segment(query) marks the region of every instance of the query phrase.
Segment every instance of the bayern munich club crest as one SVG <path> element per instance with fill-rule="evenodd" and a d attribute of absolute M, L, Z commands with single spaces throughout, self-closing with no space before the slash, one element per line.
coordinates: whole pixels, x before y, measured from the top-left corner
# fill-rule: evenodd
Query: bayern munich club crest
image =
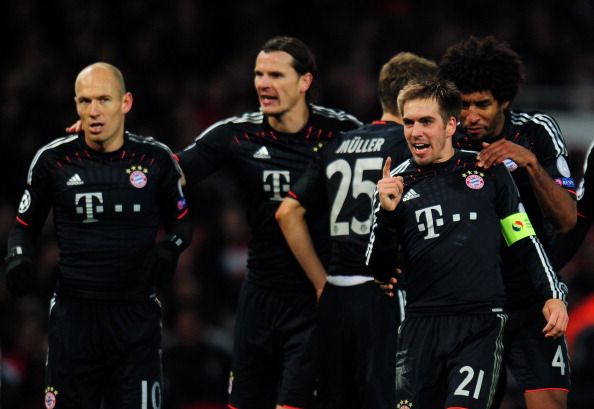
<path fill-rule="evenodd" d="M 148 181 L 147 173 L 148 175 L 148 169 L 141 166 L 133 166 L 125 170 L 128 175 L 129 173 L 129 178 L 130 184 L 136 188 L 140 189 L 145 187 Z"/>
<path fill-rule="evenodd" d="M 471 189 L 476 190 L 482 189 L 484 186 L 484 178 L 483 180 L 484 175 L 483 173 L 476 171 L 470 171 L 462 174 L 463 177 L 465 177 L 465 182 L 467 186 Z"/>
<path fill-rule="evenodd" d="M 396 406 L 397 409 L 413 409 L 413 404 L 411 401 L 407 400 L 401 400 Z"/>
<path fill-rule="evenodd" d="M 46 388 L 45 393 L 44 400 L 45 408 L 47 409 L 51 409 L 55 408 L 57 401 L 57 399 L 58 391 L 54 388 L 50 386 Z"/>

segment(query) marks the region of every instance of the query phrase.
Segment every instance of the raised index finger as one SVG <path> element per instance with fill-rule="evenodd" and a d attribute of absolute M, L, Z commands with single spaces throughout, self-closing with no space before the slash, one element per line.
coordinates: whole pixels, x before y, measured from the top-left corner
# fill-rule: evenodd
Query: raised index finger
<path fill-rule="evenodd" d="M 385 178 L 390 177 L 391 158 L 389 155 L 386 159 L 386 161 L 383 168 L 383 177 Z"/>

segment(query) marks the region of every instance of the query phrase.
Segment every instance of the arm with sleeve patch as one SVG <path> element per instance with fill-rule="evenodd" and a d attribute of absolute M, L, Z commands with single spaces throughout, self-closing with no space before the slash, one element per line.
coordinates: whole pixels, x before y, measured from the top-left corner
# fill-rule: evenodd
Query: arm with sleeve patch
<path fill-rule="evenodd" d="M 193 232 L 186 201 L 181 185 L 181 170 L 169 151 L 167 157 L 163 162 L 163 173 L 159 193 L 161 216 L 167 234 L 156 245 L 151 255 L 149 263 L 151 274 L 158 285 L 167 285 L 171 280 L 175 272 L 179 256 L 183 250 L 187 248 L 191 242 Z"/>
<path fill-rule="evenodd" d="M 500 222 L 502 234 L 507 246 L 511 247 L 518 256 L 518 260 L 524 264 L 525 270 L 530 272 L 533 285 L 545 299 L 559 299 L 565 301 L 567 294 L 567 286 L 561 282 L 553 268 L 551 263 L 534 230 L 521 202 L 517 188 L 511 176 L 506 168 L 499 165 L 495 175 L 500 183 L 498 194 L 498 210 L 501 218 Z"/>
<path fill-rule="evenodd" d="M 554 260 L 557 268 L 561 268 L 572 259 L 579 249 L 592 225 L 594 218 L 594 163 L 593 144 L 590 148 L 588 155 L 583 178 L 577 192 L 578 201 L 577 206 L 577 220 L 576 224 L 572 230 L 565 234 L 559 234 L 553 239 L 552 248 Z"/>
<path fill-rule="evenodd" d="M 532 134 L 531 139 L 534 144 L 533 150 L 537 163 L 533 166 L 526 169 L 532 189 L 542 213 L 552 224 L 558 232 L 566 233 L 572 229 L 576 222 L 575 184 L 567 160 L 567 148 L 559 126 L 553 118 L 545 114 L 538 114 L 534 116 L 534 125 L 531 130 Z"/>
<path fill-rule="evenodd" d="M 11 294 L 18 296 L 23 296 L 30 292 L 35 286 L 35 271 L 33 261 L 35 250 L 35 244 L 52 205 L 51 182 L 43 155 L 30 166 L 27 183 L 18 210 L 15 223 L 9 234 L 8 241 L 7 255 L 5 259 L 6 285 Z"/>

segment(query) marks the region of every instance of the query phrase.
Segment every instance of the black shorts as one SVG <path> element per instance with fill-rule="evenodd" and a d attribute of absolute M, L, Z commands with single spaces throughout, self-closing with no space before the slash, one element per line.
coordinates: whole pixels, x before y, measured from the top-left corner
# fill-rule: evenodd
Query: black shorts
<path fill-rule="evenodd" d="M 162 407 L 161 332 L 161 307 L 155 296 L 143 302 L 131 304 L 117 304 L 95 303 L 67 298 L 58 297 L 51 300 L 48 335 L 48 352 L 46 372 L 45 408 L 98 409 L 103 399 L 109 407 L 137 409 L 157 409 Z"/>
<path fill-rule="evenodd" d="M 479 408 L 489 408 L 495 392 L 502 362 L 504 329 L 507 318 L 506 314 L 453 314 L 438 316 L 407 316 L 400 328 L 396 359 L 396 403 L 398 408 L 429 409 L 448 407 Z"/>
<path fill-rule="evenodd" d="M 239 409 L 272 409 L 278 404 L 299 408 L 310 408 L 314 399 L 316 381 L 315 350 L 316 346 L 312 335 L 315 326 L 317 304 L 313 290 L 309 293 L 297 292 L 278 292 L 258 287 L 246 280 L 243 285 L 240 296 L 235 326 L 232 368 L 229 381 L 230 406 Z"/>
<path fill-rule="evenodd" d="M 320 409 L 385 409 L 395 408 L 395 359 L 397 330 L 399 321 L 395 300 L 385 295 L 378 285 L 371 281 L 362 284 L 351 286 L 337 286 L 327 283 L 320 299 L 318 315 L 318 323 L 320 375 L 318 391 Z"/>
<path fill-rule="evenodd" d="M 568 391 L 570 386 L 570 368 L 567 345 L 565 337 L 554 339 L 544 337 L 542 330 L 546 324 L 540 306 L 509 312 L 509 319 L 506 331 L 504 361 L 510 371 L 523 392 L 528 392 L 543 389 L 559 389 Z"/>

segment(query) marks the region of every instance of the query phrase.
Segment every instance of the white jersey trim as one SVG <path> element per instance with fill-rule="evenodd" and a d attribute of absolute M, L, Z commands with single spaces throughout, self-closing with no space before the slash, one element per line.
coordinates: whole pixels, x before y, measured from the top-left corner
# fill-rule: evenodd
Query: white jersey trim
<path fill-rule="evenodd" d="M 40 157 L 44 152 L 48 150 L 53 149 L 59 146 L 70 142 L 78 138 L 77 134 L 67 136 L 56 139 L 39 149 L 33 159 L 31 163 L 28 171 L 27 180 L 27 184 L 30 186 L 32 182 L 33 169 L 38 161 Z"/>
<path fill-rule="evenodd" d="M 560 128 L 554 119 L 549 115 L 541 113 L 530 114 L 521 112 L 510 111 L 512 124 L 517 125 L 522 125 L 530 121 L 540 125 L 545 129 L 550 136 L 558 156 L 562 155 L 566 157 L 568 153 L 565 142 Z"/>
<path fill-rule="evenodd" d="M 126 133 L 131 141 L 143 144 L 147 144 L 158 147 L 166 151 L 177 172 L 181 176 L 177 183 L 177 187 L 180 197 L 184 197 L 181 182 L 181 177 L 183 174 L 181 167 L 178 162 L 174 157 L 174 154 L 170 148 L 165 144 L 157 140 L 151 136 L 140 136 L 126 131 Z"/>

